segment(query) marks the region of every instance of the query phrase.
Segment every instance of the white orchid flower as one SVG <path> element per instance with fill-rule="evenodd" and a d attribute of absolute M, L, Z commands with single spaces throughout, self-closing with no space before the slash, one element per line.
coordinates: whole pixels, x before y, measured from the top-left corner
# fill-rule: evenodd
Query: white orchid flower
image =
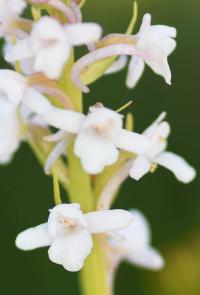
<path fill-rule="evenodd" d="M 171 152 L 166 151 L 167 145 L 167 139 L 170 133 L 170 127 L 169 123 L 163 120 L 167 114 L 164 111 L 152 125 L 143 132 L 144 136 L 152 143 L 152 147 L 147 151 L 145 155 L 139 155 L 133 163 L 133 165 L 129 173 L 133 179 L 138 180 L 147 173 L 152 170 L 154 170 L 155 165 L 160 165 L 165 167 L 171 171 L 175 176 L 178 180 L 184 183 L 188 183 L 192 181 L 195 177 L 196 173 L 195 169 L 191 166 L 181 157 Z"/>
<path fill-rule="evenodd" d="M 13 155 L 18 148 L 21 140 L 21 136 L 20 129 L 17 112 L 17 108 L 10 102 L 4 94 L 4 93 L 0 92 L 0 164 L 6 164 L 11 160 Z"/>
<path fill-rule="evenodd" d="M 133 217 L 133 222 L 126 228 L 115 233 L 121 238 L 119 239 L 109 239 L 110 244 L 113 251 L 113 256 L 112 263 L 115 272 L 121 261 L 125 260 L 132 264 L 145 268 L 153 270 L 160 270 L 164 266 L 164 262 L 163 258 L 159 252 L 155 248 L 151 246 L 151 233 L 150 229 L 149 224 L 144 215 L 140 211 L 136 210 L 131 210 L 130 212 Z"/>
<path fill-rule="evenodd" d="M 105 166 L 113 164 L 117 161 L 119 154 L 119 149 L 139 154 L 144 154 L 150 147 L 149 141 L 142 135 L 123 129 L 123 115 L 104 107 L 94 106 L 90 107 L 88 115 L 86 116 L 80 113 L 67 111 L 63 110 L 63 115 L 60 110 L 57 114 L 55 109 L 46 115 L 47 122 L 51 122 L 51 125 L 58 128 L 58 125 L 63 130 L 70 134 L 70 130 L 74 129 L 73 133 L 78 135 L 75 140 L 74 153 L 80 158 L 85 171 L 91 174 L 97 174 L 103 171 Z M 67 133 L 63 133 L 63 137 L 65 137 Z"/>
<path fill-rule="evenodd" d="M 16 113 L 19 109 L 24 123 L 30 123 L 44 126 L 47 122 L 44 118 L 46 113 L 51 111 L 53 107 L 46 97 L 42 95 L 39 91 L 28 85 L 28 79 L 22 75 L 14 71 L 10 70 L 0 70 L 0 92 L 3 96 L 5 101 L 7 101 L 7 105 L 11 107 Z M 15 122 L 14 116 L 13 118 L 12 122 Z"/>
<path fill-rule="evenodd" d="M 119 149 L 128 151 L 139 154 L 144 152 L 148 147 L 148 143 L 143 136 L 133 132 L 128 131 L 123 128 L 123 116 L 120 114 L 107 108 L 102 107 L 90 107 L 89 113 L 81 126 L 79 133 L 76 139 L 74 152 L 77 156 L 81 158 L 82 163 L 86 171 L 93 174 L 96 174 L 101 172 L 105 166 L 110 165 L 116 162 L 118 158 L 119 154 Z"/>
<path fill-rule="evenodd" d="M 3 36 L 7 37 L 7 33 L 12 32 L 14 31 L 14 27 L 13 25 L 18 18 L 21 13 L 22 13 L 26 6 L 26 2 L 22 0 L 0 0 L 0 37 L 4 37 Z"/>
<path fill-rule="evenodd" d="M 16 246 L 23 250 L 31 250 L 42 247 L 50 246 L 48 251 L 49 259 L 53 262 L 62 265 L 66 270 L 74 272 L 74 271 L 78 271 L 84 266 L 84 261 L 91 252 L 93 245 L 92 234 L 106 233 L 127 227 L 132 221 L 132 216 L 128 211 L 122 210 L 114 210 L 100 211 L 83 214 L 80 208 L 79 204 L 61 204 L 53 208 L 50 212 L 48 222 L 26 230 L 18 235 L 16 241 Z"/>
<path fill-rule="evenodd" d="M 175 28 L 163 25 L 151 25 L 151 14 L 145 14 L 143 18 L 142 24 L 139 31 L 135 36 L 136 40 L 136 46 L 135 44 L 137 50 L 143 52 L 143 57 L 136 56 L 132 56 L 129 66 L 127 78 L 126 83 L 128 88 L 133 88 L 136 84 L 140 78 L 144 70 L 145 63 L 157 74 L 163 76 L 167 84 L 171 84 L 171 72 L 168 64 L 167 57 L 172 53 L 176 46 L 176 41 L 172 38 L 176 38 L 176 30 Z"/>
<path fill-rule="evenodd" d="M 27 86 L 27 79 L 13 71 L 9 70 L 0 70 L 0 163 L 5 164 L 10 161 L 14 153 L 18 148 L 20 143 L 23 139 L 23 135 L 20 129 L 20 121 L 26 124 L 32 124 L 42 126 L 46 126 L 46 122 L 42 117 L 42 113 L 47 110 L 48 112 L 48 107 L 52 108 L 51 107 L 45 97 L 35 90 Z"/>
<path fill-rule="evenodd" d="M 9 100 L 13 103 L 18 106 L 22 103 L 28 107 L 31 111 L 37 114 L 42 116 L 49 112 L 54 108 L 59 112 L 48 100 L 43 94 L 48 95 L 55 97 L 61 104 L 68 109 L 72 109 L 73 107 L 71 100 L 66 94 L 55 85 L 51 85 L 51 81 L 47 80 L 41 75 L 34 75 L 26 77 L 23 75 L 16 72 L 12 70 L 0 70 L 0 91 L 4 92 L 7 96 Z M 60 109 L 61 114 L 62 113 L 63 109 Z"/>
<path fill-rule="evenodd" d="M 127 77 L 126 81 L 127 87 L 132 88 L 136 85 L 142 74 L 146 63 L 155 73 L 164 77 L 166 83 L 171 84 L 171 72 L 169 67 L 167 58 L 176 47 L 176 41 L 172 38 L 176 38 L 176 30 L 175 28 L 163 25 L 151 25 L 151 14 L 145 14 L 143 18 L 142 24 L 138 33 L 132 36 L 128 35 L 114 34 L 110 35 L 111 39 L 116 36 L 119 40 L 118 42 L 92 51 L 78 60 L 73 67 L 72 72 L 72 78 L 75 84 L 84 92 L 89 92 L 89 88 L 80 81 L 80 75 L 83 70 L 92 64 L 96 62 L 112 56 L 121 56 L 106 72 L 106 74 L 117 72 L 123 68 L 126 64 L 125 56 L 131 56 L 131 60 L 129 65 Z M 109 36 L 108 36 L 103 39 L 109 39 Z M 126 40 L 129 40 L 128 44 Z"/>
<path fill-rule="evenodd" d="M 101 27 L 94 23 L 80 23 L 63 25 L 53 18 L 45 16 L 34 25 L 30 37 L 20 41 L 6 52 L 5 58 L 8 62 L 21 61 L 29 59 L 32 60 L 33 65 L 32 72 L 41 72 L 51 79 L 58 79 L 62 71 L 63 67 L 70 55 L 72 47 L 96 42 L 101 37 Z"/>

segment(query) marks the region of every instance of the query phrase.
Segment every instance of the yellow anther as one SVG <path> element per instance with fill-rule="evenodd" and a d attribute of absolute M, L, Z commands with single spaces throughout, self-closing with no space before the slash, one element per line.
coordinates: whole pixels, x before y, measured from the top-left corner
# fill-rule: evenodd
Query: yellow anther
<path fill-rule="evenodd" d="M 156 163 L 154 163 L 151 165 L 150 172 L 153 173 L 157 170 L 158 166 Z"/>
<path fill-rule="evenodd" d="M 131 99 L 130 101 L 129 101 L 121 107 L 120 108 L 115 111 L 118 112 L 118 113 L 129 107 L 133 102 Z"/>
<path fill-rule="evenodd" d="M 164 137 L 160 136 L 159 135 L 159 139 L 160 143 L 165 143 L 165 141 L 166 141 Z"/>

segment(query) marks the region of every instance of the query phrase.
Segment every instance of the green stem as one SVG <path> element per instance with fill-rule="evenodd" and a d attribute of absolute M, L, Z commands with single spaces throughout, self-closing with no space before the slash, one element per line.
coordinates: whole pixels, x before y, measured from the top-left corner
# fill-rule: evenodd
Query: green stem
<path fill-rule="evenodd" d="M 105 257 L 101 247 L 100 241 L 98 237 L 94 237 L 94 246 L 93 250 L 91 254 L 88 258 L 86 262 L 84 267 L 81 272 L 80 279 L 81 284 L 82 288 L 82 294 L 85 295 L 111 295 L 111 293 L 108 282 L 108 278 L 107 274 Z"/>
<path fill-rule="evenodd" d="M 60 194 L 59 181 L 58 176 L 56 170 L 57 169 L 53 169 L 52 176 L 53 174 L 53 181 L 54 195 L 54 199 L 55 205 L 63 204 L 62 203 L 62 202 Z"/>
<path fill-rule="evenodd" d="M 71 144 L 68 148 L 67 152 L 68 156 L 68 160 L 69 182 L 69 195 L 71 202 L 76 202 L 80 203 L 81 207 L 84 212 L 88 212 L 93 210 L 94 208 L 94 198 L 91 186 L 91 182 L 90 175 L 87 174 L 83 169 L 79 159 L 74 154 L 73 150 L 75 145 Z"/>

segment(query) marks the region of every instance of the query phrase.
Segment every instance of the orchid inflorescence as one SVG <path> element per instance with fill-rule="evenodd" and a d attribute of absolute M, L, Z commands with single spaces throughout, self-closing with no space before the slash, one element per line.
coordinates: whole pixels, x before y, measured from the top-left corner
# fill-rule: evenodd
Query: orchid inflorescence
<path fill-rule="evenodd" d="M 20 0 L 0 0 L 0 35 L 5 41 L 3 53 L 6 61 L 15 69 L 0 69 L 0 164 L 9 164 L 21 142 L 27 142 L 44 168 L 45 173 L 53 176 L 55 207 L 50 210 L 47 222 L 24 231 L 17 236 L 16 246 L 23 250 L 30 250 L 40 247 L 49 247 L 48 253 L 50 261 L 62 265 L 67 271 L 78 271 L 83 268 L 83 280 L 87 280 L 87 270 L 96 259 L 101 270 L 101 278 L 106 286 L 102 293 L 94 288 L 92 292 L 88 286 L 84 287 L 85 294 L 111 294 L 114 275 L 121 261 L 126 260 L 136 265 L 155 270 L 161 269 L 165 263 L 160 253 L 151 246 L 149 225 L 142 213 L 135 209 L 129 211 L 117 209 L 110 209 L 122 184 L 129 176 L 134 180 L 139 180 L 149 172 L 154 172 L 158 165 L 168 168 L 180 182 L 189 183 L 194 179 L 196 172 L 183 158 L 167 150 L 167 140 L 170 133 L 170 126 L 166 119 L 166 112 L 161 113 L 155 121 L 141 134 L 133 132 L 132 116 L 129 112 L 125 118 L 120 112 L 125 106 L 116 111 L 105 107 L 100 101 L 90 107 L 88 113 L 83 113 L 82 93 L 89 93 L 88 85 L 105 75 L 112 74 L 124 68 L 130 56 L 126 81 L 127 88 L 134 88 L 141 77 L 146 63 L 157 74 L 163 77 L 167 84 L 171 84 L 171 73 L 167 59 L 176 46 L 176 29 L 165 25 L 151 25 L 151 14 L 145 14 L 138 33 L 132 34 L 137 17 L 137 6 L 135 2 L 133 16 L 125 34 L 112 34 L 102 37 L 102 27 L 97 23 L 83 23 L 81 9 L 85 1 L 37 0 L 28 1 Z M 88 52 L 76 61 L 74 57 L 74 47 L 85 45 Z M 69 203 L 62 203 L 59 188 L 60 183 L 68 194 Z M 32 21 L 21 16 L 25 9 L 31 9 Z M 54 134 L 52 127 L 59 129 Z"/>

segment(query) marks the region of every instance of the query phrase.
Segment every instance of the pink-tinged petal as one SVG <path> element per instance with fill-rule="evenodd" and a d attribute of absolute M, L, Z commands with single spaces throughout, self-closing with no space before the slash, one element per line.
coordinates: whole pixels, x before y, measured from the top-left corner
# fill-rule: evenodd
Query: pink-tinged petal
<path fill-rule="evenodd" d="M 135 56 L 133 56 L 129 64 L 127 76 L 126 80 L 126 84 L 128 88 L 134 88 L 138 82 L 142 75 L 145 67 L 145 64 L 143 59 Z"/>
<path fill-rule="evenodd" d="M 17 236 L 16 241 L 16 245 L 19 249 L 24 250 L 33 250 L 37 248 L 49 246 L 51 242 L 51 240 L 48 233 L 47 223 L 44 223 L 32 228 L 30 228 L 22 232 Z"/>
<path fill-rule="evenodd" d="M 133 165 L 129 172 L 130 177 L 136 180 L 139 180 L 146 174 L 150 171 L 152 163 L 146 158 L 142 156 L 138 156 L 133 162 Z"/>
<path fill-rule="evenodd" d="M 49 259 L 53 262 L 61 265 L 68 271 L 74 272 L 78 271 L 83 267 L 84 263 L 85 260 L 90 253 L 92 249 L 93 245 L 93 243 L 91 235 L 87 229 L 83 229 L 71 233 L 60 235 L 53 240 L 51 247 L 50 247 L 48 252 L 49 256 Z"/>
<path fill-rule="evenodd" d="M 48 0 L 50 1 L 46 1 L 44 2 L 49 2 L 47 3 L 61 12 L 67 17 L 68 23 L 76 23 L 77 20 L 76 15 L 72 9 L 66 5 L 60 0 Z"/>
<path fill-rule="evenodd" d="M 178 180 L 184 183 L 188 183 L 195 179 L 196 173 L 195 169 L 183 158 L 178 155 L 175 154 L 170 152 L 162 152 L 155 160 L 155 162 L 164 167 L 170 170 L 175 176 Z"/>
<path fill-rule="evenodd" d="M 120 230 L 127 227 L 128 226 L 132 223 L 134 218 L 133 217 L 131 213 L 125 210 L 117 209 L 113 210 L 98 211 L 85 214 L 85 217 L 88 223 L 88 227 L 91 233 L 95 234 L 113 231 Z"/>
<path fill-rule="evenodd" d="M 136 50 L 136 49 L 133 45 L 125 44 L 114 44 L 116 45 L 111 45 L 104 48 L 100 48 L 93 51 L 87 54 L 78 60 L 74 65 L 71 73 L 72 79 L 77 86 L 78 87 L 84 92 L 89 92 L 89 89 L 81 82 L 80 78 L 80 74 L 84 69 L 92 64 L 104 59 L 108 57 L 122 55 L 133 55 L 142 56 L 144 55 L 142 51 Z"/>

